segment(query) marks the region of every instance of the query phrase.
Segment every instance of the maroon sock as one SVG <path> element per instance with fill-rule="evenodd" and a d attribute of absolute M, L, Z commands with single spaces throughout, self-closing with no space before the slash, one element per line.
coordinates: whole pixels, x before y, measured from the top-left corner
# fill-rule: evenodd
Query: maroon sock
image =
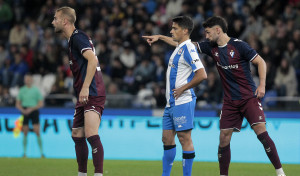
<path fill-rule="evenodd" d="M 93 162 L 95 169 L 95 173 L 103 173 L 103 168 L 104 152 L 103 148 L 99 135 L 95 135 L 88 138 L 87 139 L 90 144 L 92 148 L 92 152 Z"/>
<path fill-rule="evenodd" d="M 257 135 L 257 137 L 263 145 L 265 149 L 267 155 L 275 168 L 276 169 L 278 169 L 282 167 L 277 151 L 276 147 L 273 141 L 268 134 L 267 130 L 266 132 L 260 133 L 262 134 Z"/>
<path fill-rule="evenodd" d="M 218 152 L 219 167 L 220 171 L 220 175 L 228 175 L 229 165 L 230 165 L 231 155 L 230 144 L 224 147 L 219 147 Z"/>
<path fill-rule="evenodd" d="M 78 171 L 83 173 L 87 173 L 87 169 L 88 153 L 88 148 L 85 137 L 72 137 L 74 142 L 75 142 L 75 147 L 76 155 L 78 166 Z"/>

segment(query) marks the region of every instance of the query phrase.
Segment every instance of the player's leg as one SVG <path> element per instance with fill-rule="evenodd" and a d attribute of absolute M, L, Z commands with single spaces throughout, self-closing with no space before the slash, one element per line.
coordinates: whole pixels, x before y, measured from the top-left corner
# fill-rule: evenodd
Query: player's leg
<path fill-rule="evenodd" d="M 26 153 L 27 151 L 27 136 L 29 129 L 29 128 L 28 124 L 23 124 L 22 128 L 23 134 L 23 148 L 24 152 L 23 157 L 27 157 Z"/>
<path fill-rule="evenodd" d="M 23 148 L 24 152 L 23 157 L 26 157 L 27 147 L 27 137 L 29 129 L 28 122 L 29 124 L 29 117 L 25 115 L 24 114 L 23 126 L 22 124 L 23 139 Z"/>
<path fill-rule="evenodd" d="M 94 111 L 89 111 L 85 112 L 85 135 L 87 139 L 91 146 L 92 150 L 93 163 L 95 168 L 94 175 L 97 176 L 102 176 L 103 172 L 104 151 L 103 148 L 98 132 L 100 124 L 101 115 Z"/>
<path fill-rule="evenodd" d="M 173 130 L 163 130 L 162 139 L 162 141 L 164 145 L 163 163 L 163 171 L 162 176 L 170 176 L 171 171 L 176 154 L 176 150 L 175 139 L 176 132 Z"/>
<path fill-rule="evenodd" d="M 164 112 L 163 119 L 163 130 L 162 139 L 164 150 L 162 162 L 163 164 L 163 169 L 162 176 L 170 176 L 174 160 L 176 155 L 176 151 L 175 138 L 176 133 L 174 129 L 173 121 L 171 116 L 172 112 L 172 108 L 168 107 L 166 107 Z"/>
<path fill-rule="evenodd" d="M 39 111 L 35 111 L 31 113 L 32 117 L 33 130 L 35 133 L 37 137 L 37 141 L 40 149 L 40 153 L 42 158 L 44 157 L 42 143 L 41 135 L 40 134 L 40 130 L 39 115 Z"/>
<path fill-rule="evenodd" d="M 192 172 L 193 161 L 195 157 L 195 153 L 193 143 L 191 136 L 192 129 L 194 128 L 193 124 L 195 105 L 196 103 L 194 99 L 193 101 L 180 105 L 174 107 L 173 114 L 173 121 L 175 129 L 177 133 L 178 138 L 182 146 L 182 150 L 183 152 L 182 156 L 183 158 L 182 162 L 183 170 L 183 175 L 185 176 L 189 176 L 193 173 Z"/>
<path fill-rule="evenodd" d="M 192 130 L 187 130 L 185 131 L 178 131 L 177 134 L 179 140 L 182 146 L 183 156 L 182 154 L 183 161 L 182 159 L 183 171 L 183 175 L 186 176 L 191 176 L 192 171 L 193 161 L 195 157 L 195 153 L 193 143 L 191 136 L 191 134 Z"/>
<path fill-rule="evenodd" d="M 240 102 L 237 100 L 233 100 L 235 101 L 224 101 L 224 102 L 220 116 L 220 134 L 219 139 L 220 141 L 218 151 L 218 159 L 219 163 L 220 175 L 224 176 L 228 175 L 230 162 L 231 158 L 231 152 L 230 145 L 231 137 L 234 131 L 240 131 L 243 119 L 239 111 L 239 106 Z"/>
<path fill-rule="evenodd" d="M 280 160 L 278 155 L 277 150 L 273 141 L 268 134 L 265 124 L 266 122 L 262 106 L 260 100 L 256 98 L 252 98 L 247 101 L 247 102 L 243 109 L 246 118 L 255 132 L 257 136 L 257 137 L 263 145 L 265 149 L 267 155 L 275 168 L 278 175 L 283 174 L 284 174 Z"/>
<path fill-rule="evenodd" d="M 231 153 L 230 144 L 231 138 L 233 131 L 233 129 L 221 129 L 220 132 L 220 142 L 218 150 L 218 159 L 219 163 L 220 175 L 228 175 L 229 168 L 231 157 Z"/>
<path fill-rule="evenodd" d="M 267 155 L 274 167 L 275 167 L 277 175 L 281 175 L 284 176 L 284 172 L 278 155 L 276 147 L 273 141 L 270 137 L 266 129 L 265 123 L 261 123 L 257 124 L 252 126 L 252 127 L 255 132 L 257 136 L 257 137 L 263 145 Z"/>
<path fill-rule="evenodd" d="M 84 129 L 84 119 L 83 108 L 76 108 L 74 116 L 72 131 L 72 138 L 75 144 L 76 160 L 77 158 L 78 168 L 78 176 L 87 176 L 87 172 L 88 152 L 88 148 L 85 136 Z"/>

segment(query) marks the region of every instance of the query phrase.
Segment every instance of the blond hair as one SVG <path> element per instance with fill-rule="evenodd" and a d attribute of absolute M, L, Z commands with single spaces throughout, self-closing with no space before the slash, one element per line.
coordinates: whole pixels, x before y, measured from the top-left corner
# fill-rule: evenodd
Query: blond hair
<path fill-rule="evenodd" d="M 74 9 L 70 7 L 65 6 L 63 7 L 62 7 L 56 10 L 56 12 L 61 12 L 63 16 L 66 16 L 69 22 L 73 24 L 75 23 L 76 19 L 76 13 Z"/>

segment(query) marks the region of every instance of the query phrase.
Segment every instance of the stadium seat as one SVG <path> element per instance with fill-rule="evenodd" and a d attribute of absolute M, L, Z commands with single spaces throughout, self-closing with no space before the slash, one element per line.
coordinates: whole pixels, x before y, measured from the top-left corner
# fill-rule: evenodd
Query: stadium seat
<path fill-rule="evenodd" d="M 43 95 L 44 96 L 48 95 L 50 92 L 52 87 L 56 80 L 56 76 L 53 74 L 48 74 L 46 75 L 42 78 L 41 87 L 42 88 L 41 91 Z"/>

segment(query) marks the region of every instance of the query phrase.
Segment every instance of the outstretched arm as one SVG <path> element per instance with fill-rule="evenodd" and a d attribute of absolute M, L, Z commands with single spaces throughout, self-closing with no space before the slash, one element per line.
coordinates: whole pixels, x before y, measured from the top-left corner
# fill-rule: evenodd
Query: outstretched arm
<path fill-rule="evenodd" d="M 259 80 L 259 85 L 256 90 L 255 94 L 257 97 L 258 98 L 263 98 L 265 94 L 265 90 L 266 74 L 266 64 L 264 60 L 258 55 L 252 60 L 252 63 L 258 66 Z"/>
<path fill-rule="evenodd" d="M 173 40 L 172 38 L 167 36 L 161 35 L 153 35 L 151 36 L 142 36 L 143 38 L 147 40 L 148 43 L 151 47 L 151 44 L 159 40 L 161 40 L 172 46 L 176 47 L 178 43 L 174 41 Z"/>

